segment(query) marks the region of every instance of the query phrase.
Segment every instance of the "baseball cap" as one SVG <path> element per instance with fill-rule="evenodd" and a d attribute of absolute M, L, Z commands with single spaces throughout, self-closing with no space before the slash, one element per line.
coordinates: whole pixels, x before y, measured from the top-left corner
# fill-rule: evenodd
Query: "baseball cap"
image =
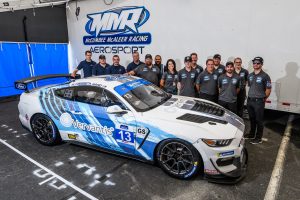
<path fill-rule="evenodd" d="M 101 54 L 99 57 L 99 59 L 106 59 L 105 55 Z"/>
<path fill-rule="evenodd" d="M 220 59 L 221 61 L 221 55 L 220 54 L 216 54 L 212 57 L 215 59 Z"/>
<path fill-rule="evenodd" d="M 234 63 L 232 61 L 228 61 L 227 63 L 226 61 L 226 66 L 230 65 L 234 66 Z"/>
<path fill-rule="evenodd" d="M 184 59 L 184 62 L 192 62 L 192 58 L 190 56 L 186 56 Z"/>
<path fill-rule="evenodd" d="M 252 61 L 252 62 L 257 61 L 258 61 L 263 64 L 264 61 L 262 57 L 255 57 Z"/>
<path fill-rule="evenodd" d="M 147 58 L 152 59 L 152 55 L 150 54 L 146 54 L 145 57 L 145 59 L 149 59 Z"/>

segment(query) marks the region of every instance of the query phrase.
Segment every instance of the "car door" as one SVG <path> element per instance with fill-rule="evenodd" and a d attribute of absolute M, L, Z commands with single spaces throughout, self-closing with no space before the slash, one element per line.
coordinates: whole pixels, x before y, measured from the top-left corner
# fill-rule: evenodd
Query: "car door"
<path fill-rule="evenodd" d="M 86 132 L 86 136 L 91 143 L 100 147 L 126 154 L 135 154 L 135 143 L 136 121 L 132 112 L 114 95 L 107 90 L 99 87 L 89 86 L 79 86 L 75 88 L 74 100 L 75 104 L 75 115 L 77 115 L 81 122 L 74 125 Z M 121 114 L 107 114 L 107 107 L 117 105 L 127 111 Z"/>

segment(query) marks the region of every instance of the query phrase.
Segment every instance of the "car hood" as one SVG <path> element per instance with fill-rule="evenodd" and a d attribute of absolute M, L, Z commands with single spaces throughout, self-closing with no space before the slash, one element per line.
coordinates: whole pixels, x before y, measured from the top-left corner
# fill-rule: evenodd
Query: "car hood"
<path fill-rule="evenodd" d="M 227 110 L 219 105 L 209 101 L 201 99 L 179 96 L 174 95 L 174 96 L 162 105 L 149 111 L 143 113 L 143 118 L 150 123 L 154 124 L 164 129 L 169 129 L 167 131 L 183 137 L 194 138 L 223 139 L 235 138 L 239 132 L 239 138 L 244 131 L 245 126 L 242 119 L 233 113 Z M 163 123 L 163 126 L 159 125 Z"/>

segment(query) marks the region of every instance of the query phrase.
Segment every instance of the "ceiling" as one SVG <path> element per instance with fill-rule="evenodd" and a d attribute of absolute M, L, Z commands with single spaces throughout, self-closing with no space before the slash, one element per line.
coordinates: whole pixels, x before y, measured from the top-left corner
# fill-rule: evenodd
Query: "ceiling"
<path fill-rule="evenodd" d="M 23 9 L 34 8 L 48 6 L 53 6 L 63 4 L 68 2 L 71 0 L 0 0 L 0 12 L 10 11 L 14 12 L 12 11 Z"/>

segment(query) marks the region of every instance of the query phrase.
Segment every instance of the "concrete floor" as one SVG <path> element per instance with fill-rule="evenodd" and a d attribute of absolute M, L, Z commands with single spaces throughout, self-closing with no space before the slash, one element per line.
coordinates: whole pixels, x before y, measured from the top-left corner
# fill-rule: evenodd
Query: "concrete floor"
<path fill-rule="evenodd" d="M 275 111 L 266 111 L 264 137 L 268 140 L 260 145 L 247 144 L 249 155 L 249 165 L 246 178 L 236 185 L 222 185 L 209 183 L 200 176 L 192 180 L 184 181 L 171 178 L 158 167 L 133 160 L 65 143 L 61 145 L 50 147 L 44 146 L 37 142 L 32 134 L 22 128 L 18 121 L 17 101 L 0 103 L 0 138 L 12 146 L 73 184 L 98 199 L 135 199 L 152 200 L 165 199 L 231 199 L 263 199 L 269 182 L 281 140 L 289 114 Z M 38 166 L 30 162 L 0 142 L 0 200 L 15 199 L 59 199 L 63 200 L 88 199 L 88 198 L 45 171 Z M 300 160 L 300 148 L 299 119 L 296 118 L 289 148 L 279 195 L 279 199 L 294 199 L 300 195 L 300 178 L 299 174 Z"/>

